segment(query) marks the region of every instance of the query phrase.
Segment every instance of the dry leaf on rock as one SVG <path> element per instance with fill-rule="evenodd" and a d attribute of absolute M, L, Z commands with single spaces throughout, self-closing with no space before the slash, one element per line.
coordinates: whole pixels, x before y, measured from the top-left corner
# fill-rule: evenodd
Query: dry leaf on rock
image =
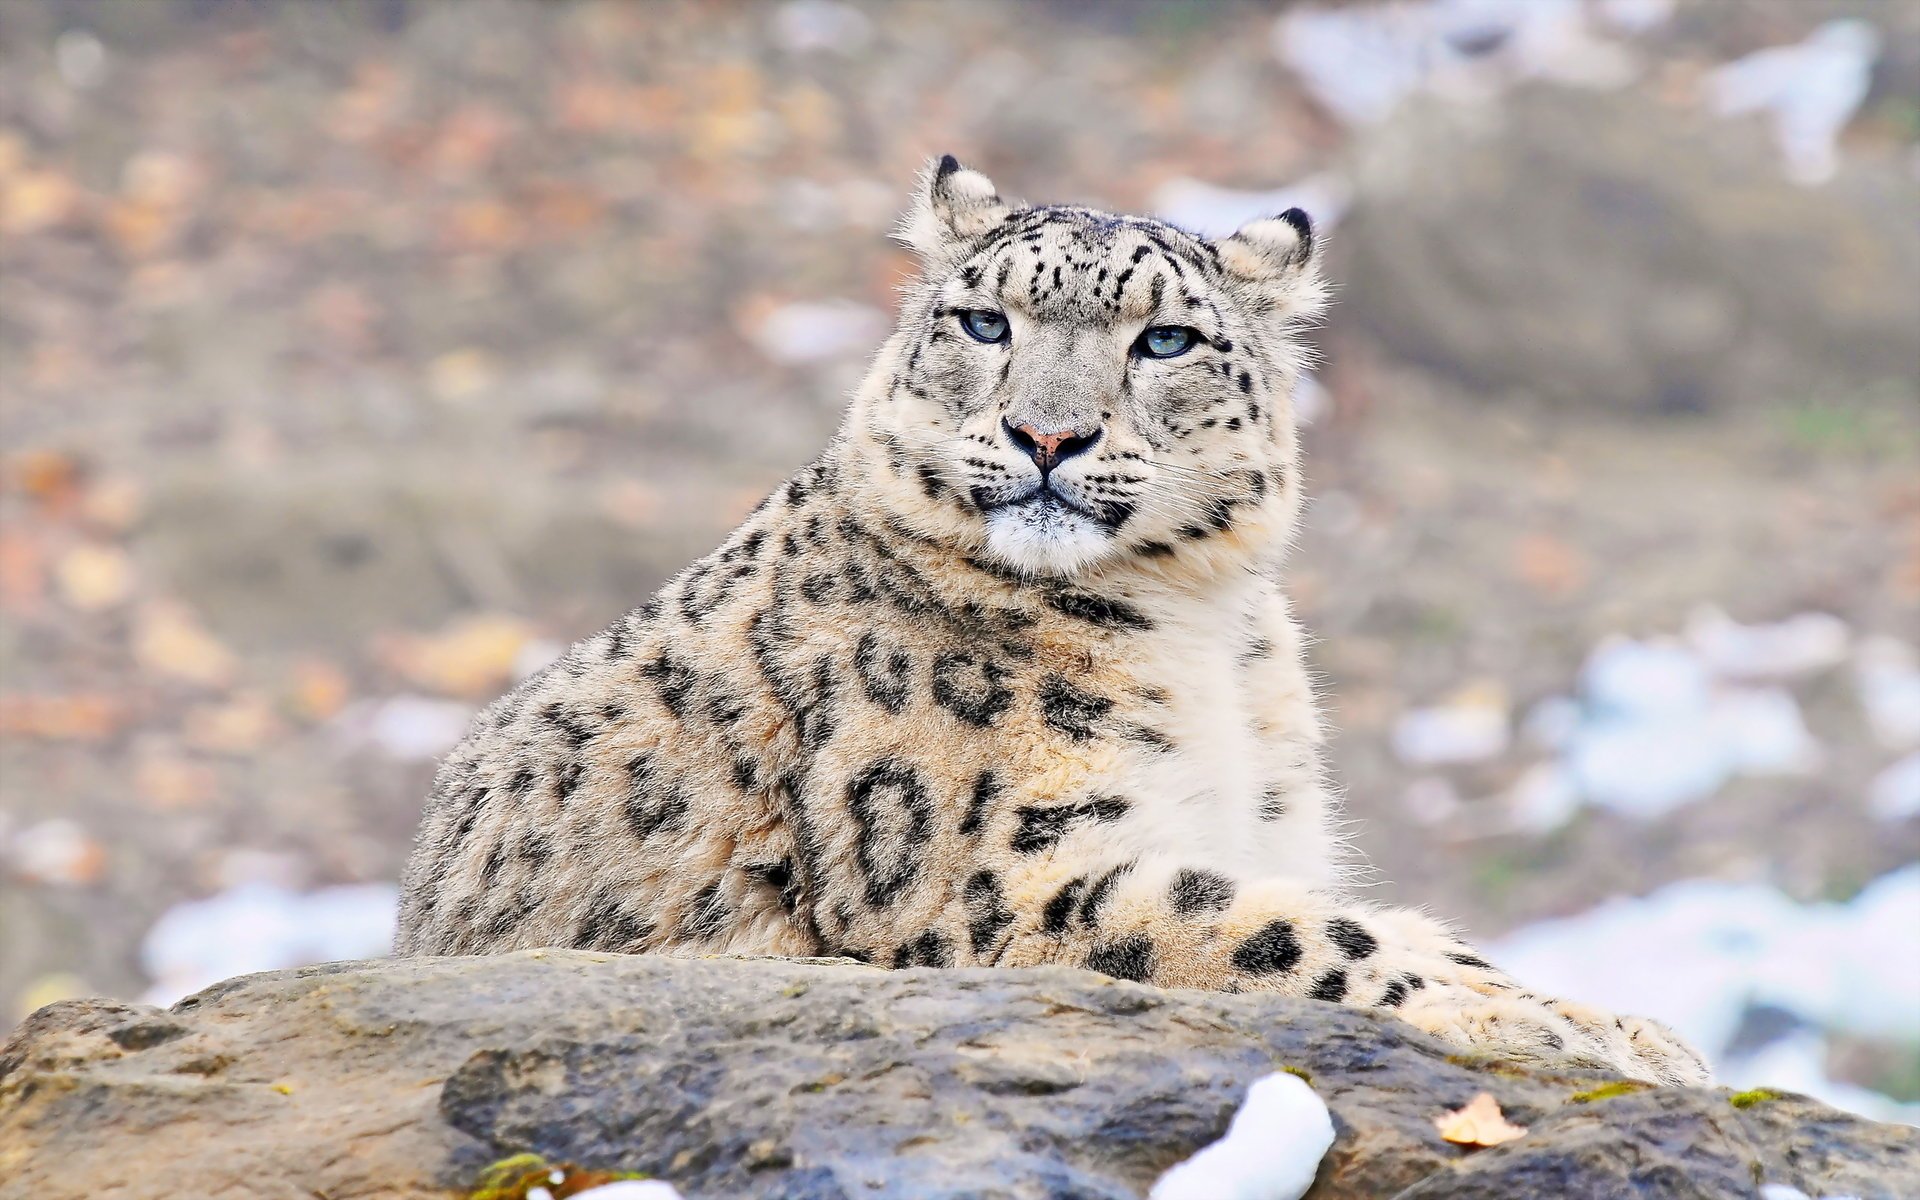
<path fill-rule="evenodd" d="M 1483 1147 L 1499 1145 L 1525 1136 L 1527 1129 L 1508 1121 L 1491 1093 L 1481 1092 L 1462 1108 L 1448 1112 L 1435 1119 L 1435 1125 L 1445 1141 L 1466 1146 Z"/>

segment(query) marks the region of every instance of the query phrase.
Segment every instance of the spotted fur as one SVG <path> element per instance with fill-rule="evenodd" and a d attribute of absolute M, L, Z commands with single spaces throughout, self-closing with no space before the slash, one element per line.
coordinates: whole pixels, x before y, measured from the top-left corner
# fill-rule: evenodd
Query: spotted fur
<path fill-rule="evenodd" d="M 842 954 L 890 967 L 1069 963 L 1156 985 L 1285 992 L 1390 1013 L 1456 1043 L 1521 1055 L 1571 1054 L 1646 1080 L 1702 1080 L 1701 1060 L 1661 1028 L 1533 996 L 1422 914 L 1370 906 L 1349 895 L 1300 632 L 1275 581 L 1301 502 L 1291 395 L 1305 356 L 1296 333 L 1324 302 L 1311 224 L 1295 211 L 1210 241 L 1160 222 L 1078 208 L 1017 206 L 949 158 L 929 170 L 901 233 L 924 266 L 839 433 L 822 455 L 779 487 L 716 552 L 485 711 L 441 767 L 406 875 L 399 952 L 462 955 L 558 944 L 624 952 Z M 1191 328 L 1197 340 L 1178 358 L 1143 357 L 1135 339 L 1156 324 Z M 1019 430 L 1070 432 L 1080 453 L 1049 462 L 1013 435 Z M 966 310 L 1005 313 L 1009 338 L 990 344 L 962 329 Z"/>

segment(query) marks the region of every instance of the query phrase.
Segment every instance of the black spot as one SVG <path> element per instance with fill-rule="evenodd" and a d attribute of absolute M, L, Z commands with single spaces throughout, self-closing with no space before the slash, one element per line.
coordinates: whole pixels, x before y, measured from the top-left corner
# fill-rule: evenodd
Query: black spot
<path fill-rule="evenodd" d="M 1157 752 L 1165 753 L 1176 749 L 1175 743 L 1165 733 L 1147 726 L 1130 723 L 1122 729 L 1122 735 L 1129 740 L 1144 745 Z"/>
<path fill-rule="evenodd" d="M 731 777 L 736 788 L 745 793 L 753 793 L 758 787 L 758 766 L 753 759 L 743 756 L 736 756 L 732 762 Z"/>
<path fill-rule="evenodd" d="M 1140 545 L 1136 551 L 1140 556 L 1149 558 L 1170 557 L 1176 553 L 1175 547 L 1168 543 L 1159 541 L 1150 541 Z"/>
<path fill-rule="evenodd" d="M 1077 688 L 1062 676 L 1055 674 L 1044 677 L 1040 686 L 1040 699 L 1043 718 L 1046 724 L 1076 740 L 1085 740 L 1094 736 L 1094 722 L 1104 717 L 1112 708 L 1114 702 L 1109 698 Z"/>
<path fill-rule="evenodd" d="M 1086 889 L 1087 882 L 1085 876 L 1077 876 L 1061 887 L 1048 901 L 1042 911 L 1042 931 L 1050 935 L 1059 936 L 1066 933 L 1073 913 Z"/>
<path fill-rule="evenodd" d="M 555 778 L 555 796 L 557 801 L 563 804 L 568 801 L 578 788 L 584 777 L 587 768 L 585 763 L 578 759 L 570 759 L 562 764 Z"/>
<path fill-rule="evenodd" d="M 1088 955 L 1084 965 L 1089 969 L 1117 978 L 1137 982 L 1146 982 L 1154 969 L 1154 947 L 1150 938 L 1143 934 L 1135 934 L 1114 942 L 1098 945 Z"/>
<path fill-rule="evenodd" d="M 1405 977 L 1391 982 L 1386 989 L 1377 1003 L 1377 1007 L 1386 1008 L 1395 1008 L 1402 1004 L 1414 988 L 1413 983 L 1423 984 L 1425 981 L 1418 981 L 1416 977 Z"/>
<path fill-rule="evenodd" d="M 758 884 L 778 891 L 783 909 L 791 913 L 797 908 L 799 888 L 794 871 L 794 863 L 792 857 L 784 857 L 777 861 L 751 864 L 744 868 L 745 873 Z"/>
<path fill-rule="evenodd" d="M 580 749 L 593 739 L 595 732 L 587 727 L 578 715 L 570 713 L 559 703 L 545 705 L 541 712 L 541 718 L 560 732 L 568 744 L 574 749 Z"/>
<path fill-rule="evenodd" d="M 969 945 L 975 954 L 984 953 L 1004 929 L 1015 920 L 1015 915 L 1005 907 L 1002 889 L 996 875 L 990 871 L 979 871 L 970 877 L 965 886 L 963 895 L 968 918 Z"/>
<path fill-rule="evenodd" d="M 1308 996 L 1313 999 L 1332 1002 L 1338 1002 L 1345 997 L 1347 989 L 1347 978 L 1345 972 L 1339 969 L 1332 969 L 1325 972 L 1316 979 Z"/>
<path fill-rule="evenodd" d="M 1169 889 L 1169 898 L 1176 912 L 1185 915 L 1198 913 L 1223 911 L 1231 905 L 1236 891 L 1235 884 L 1226 876 L 1214 871 L 1198 869 L 1182 869 L 1175 876 Z"/>
<path fill-rule="evenodd" d="M 937 658 L 933 670 L 932 692 L 936 703 L 967 723 L 982 728 L 990 726 L 1011 706 L 1014 698 L 1012 691 L 1003 684 L 1009 672 L 991 660 L 960 652 L 948 652 Z"/>
<path fill-rule="evenodd" d="M 1288 805 L 1280 789 L 1273 788 L 1265 791 L 1262 795 L 1258 811 L 1260 819 L 1267 822 L 1278 821 L 1288 813 Z"/>
<path fill-rule="evenodd" d="M 1151 630 L 1154 626 L 1150 619 L 1133 606 L 1121 601 L 1085 592 L 1063 590 L 1050 593 L 1046 599 L 1049 606 L 1062 613 L 1108 629 Z"/>
<path fill-rule="evenodd" d="M 1302 948 L 1291 924 L 1286 919 L 1277 919 L 1270 922 L 1241 943 L 1231 955 L 1232 966 L 1245 973 L 1256 975 L 1282 974 L 1291 971 L 1302 958 Z"/>
<path fill-rule="evenodd" d="M 1135 864 L 1130 861 L 1109 869 L 1089 888 L 1079 910 L 1078 919 L 1083 926 L 1092 926 L 1097 923 L 1100 913 L 1117 882 L 1132 870 Z"/>
<path fill-rule="evenodd" d="M 854 661 L 866 695 L 877 705 L 890 713 L 900 713 L 906 705 L 910 686 L 911 660 L 905 650 L 897 646 L 883 646 L 877 634 L 870 630 L 862 635 L 856 647 Z"/>
<path fill-rule="evenodd" d="M 612 894 L 603 894 L 594 901 L 576 931 L 574 945 L 580 948 L 622 953 L 637 952 L 654 933 L 653 923 L 623 908 L 619 896 Z"/>
<path fill-rule="evenodd" d="M 997 779 L 992 770 L 980 772 L 973 786 L 967 808 L 958 829 L 959 834 L 970 836 L 978 833 L 983 826 L 988 809 L 999 796 L 1001 789 Z"/>
<path fill-rule="evenodd" d="M 682 922 L 680 936 L 695 941 L 706 941 L 718 936 L 724 929 L 732 914 L 731 908 L 720 895 L 720 882 L 715 880 L 696 893 Z"/>
<path fill-rule="evenodd" d="M 836 585 L 837 579 L 831 572 L 818 572 L 807 575 L 802 581 L 799 589 L 802 596 L 811 603 L 820 604 L 831 596 Z"/>
<path fill-rule="evenodd" d="M 481 868 L 482 889 L 490 890 L 495 886 L 499 874 L 505 863 L 506 857 L 506 848 L 503 840 L 496 840 L 490 848 Z"/>
<path fill-rule="evenodd" d="M 1032 853 L 1049 848 L 1058 843 L 1076 822 L 1089 818 L 1103 822 L 1115 821 L 1129 812 L 1129 804 L 1123 797 L 1101 796 L 1077 803 L 1046 806 L 1027 806 L 1016 810 L 1017 826 L 1010 843 L 1012 849 L 1021 853 Z"/>
<path fill-rule="evenodd" d="M 1378 948 L 1378 942 L 1372 934 L 1357 922 L 1347 918 L 1335 918 L 1328 922 L 1327 933 L 1329 938 L 1348 960 L 1360 960 L 1372 955 Z"/>
<path fill-rule="evenodd" d="M 952 955 L 950 941 L 944 935 L 934 930 L 930 929 L 922 932 L 919 936 L 897 948 L 893 957 L 892 966 L 896 969 L 918 966 L 944 968 L 952 965 Z"/>
<path fill-rule="evenodd" d="M 663 829 L 678 828 L 689 810 L 689 799 L 677 783 L 661 780 L 654 771 L 651 758 L 642 754 L 628 763 L 629 788 L 623 803 L 624 816 L 635 837 L 643 840 Z"/>
<path fill-rule="evenodd" d="M 869 765 L 847 785 L 846 802 L 857 826 L 856 860 L 865 879 L 865 900 L 872 907 L 888 906 L 919 877 L 933 825 L 933 806 L 917 770 L 894 758 L 883 758 Z"/>
<path fill-rule="evenodd" d="M 641 668 L 641 674 L 652 681 L 663 704 L 675 718 L 684 716 L 690 695 L 697 681 L 695 673 L 690 667 L 675 660 L 668 651 L 662 650 L 656 657 Z"/>
<path fill-rule="evenodd" d="M 1492 971 L 1496 969 L 1492 964 L 1482 958 L 1471 954 L 1457 953 L 1448 953 L 1445 957 L 1454 962 L 1461 965 Z"/>

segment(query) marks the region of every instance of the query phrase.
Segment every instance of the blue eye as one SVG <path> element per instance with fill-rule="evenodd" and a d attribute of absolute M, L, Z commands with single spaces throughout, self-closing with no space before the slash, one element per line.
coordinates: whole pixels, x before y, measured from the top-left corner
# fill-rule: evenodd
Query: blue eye
<path fill-rule="evenodd" d="M 1198 338 L 1196 331 L 1188 327 L 1174 326 L 1156 326 L 1146 330 L 1135 343 L 1136 352 L 1147 357 L 1162 359 L 1176 357 L 1188 351 Z"/>
<path fill-rule="evenodd" d="M 986 343 L 1007 342 L 1009 331 L 1008 323 L 1004 314 L 989 310 L 963 310 L 958 315 L 962 326 L 968 334 L 978 341 Z"/>

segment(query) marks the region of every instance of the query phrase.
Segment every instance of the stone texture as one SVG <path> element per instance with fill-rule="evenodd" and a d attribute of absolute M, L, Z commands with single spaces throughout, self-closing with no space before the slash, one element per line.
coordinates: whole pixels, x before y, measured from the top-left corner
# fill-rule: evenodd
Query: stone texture
<path fill-rule="evenodd" d="M 1163 1170 L 1223 1133 L 1249 1081 L 1282 1067 L 1306 1073 L 1333 1113 L 1338 1133 L 1311 1198 L 1753 1197 L 1761 1180 L 1865 1199 L 1920 1195 L 1920 1130 L 1870 1123 L 1796 1096 L 1741 1097 L 1714 1090 L 1605 1090 L 1606 1077 L 1461 1058 L 1406 1026 L 1311 1001 L 1151 989 L 1071 969 L 888 972 L 846 963 L 657 958 L 535 950 L 502 957 L 338 964 L 234 979 L 164 1010 L 109 1001 L 62 1002 L 32 1015 L 0 1049 L 0 1197 L 45 1200 L 84 1196 L 439 1197 L 464 1194 L 488 1163 L 527 1150 L 592 1169 L 641 1171 L 674 1181 L 691 1200 L 713 1197 L 1139 1197 Z M 1486 1090 L 1530 1133 L 1513 1144 L 1476 1152 L 1440 1141 L 1432 1118 Z"/>

